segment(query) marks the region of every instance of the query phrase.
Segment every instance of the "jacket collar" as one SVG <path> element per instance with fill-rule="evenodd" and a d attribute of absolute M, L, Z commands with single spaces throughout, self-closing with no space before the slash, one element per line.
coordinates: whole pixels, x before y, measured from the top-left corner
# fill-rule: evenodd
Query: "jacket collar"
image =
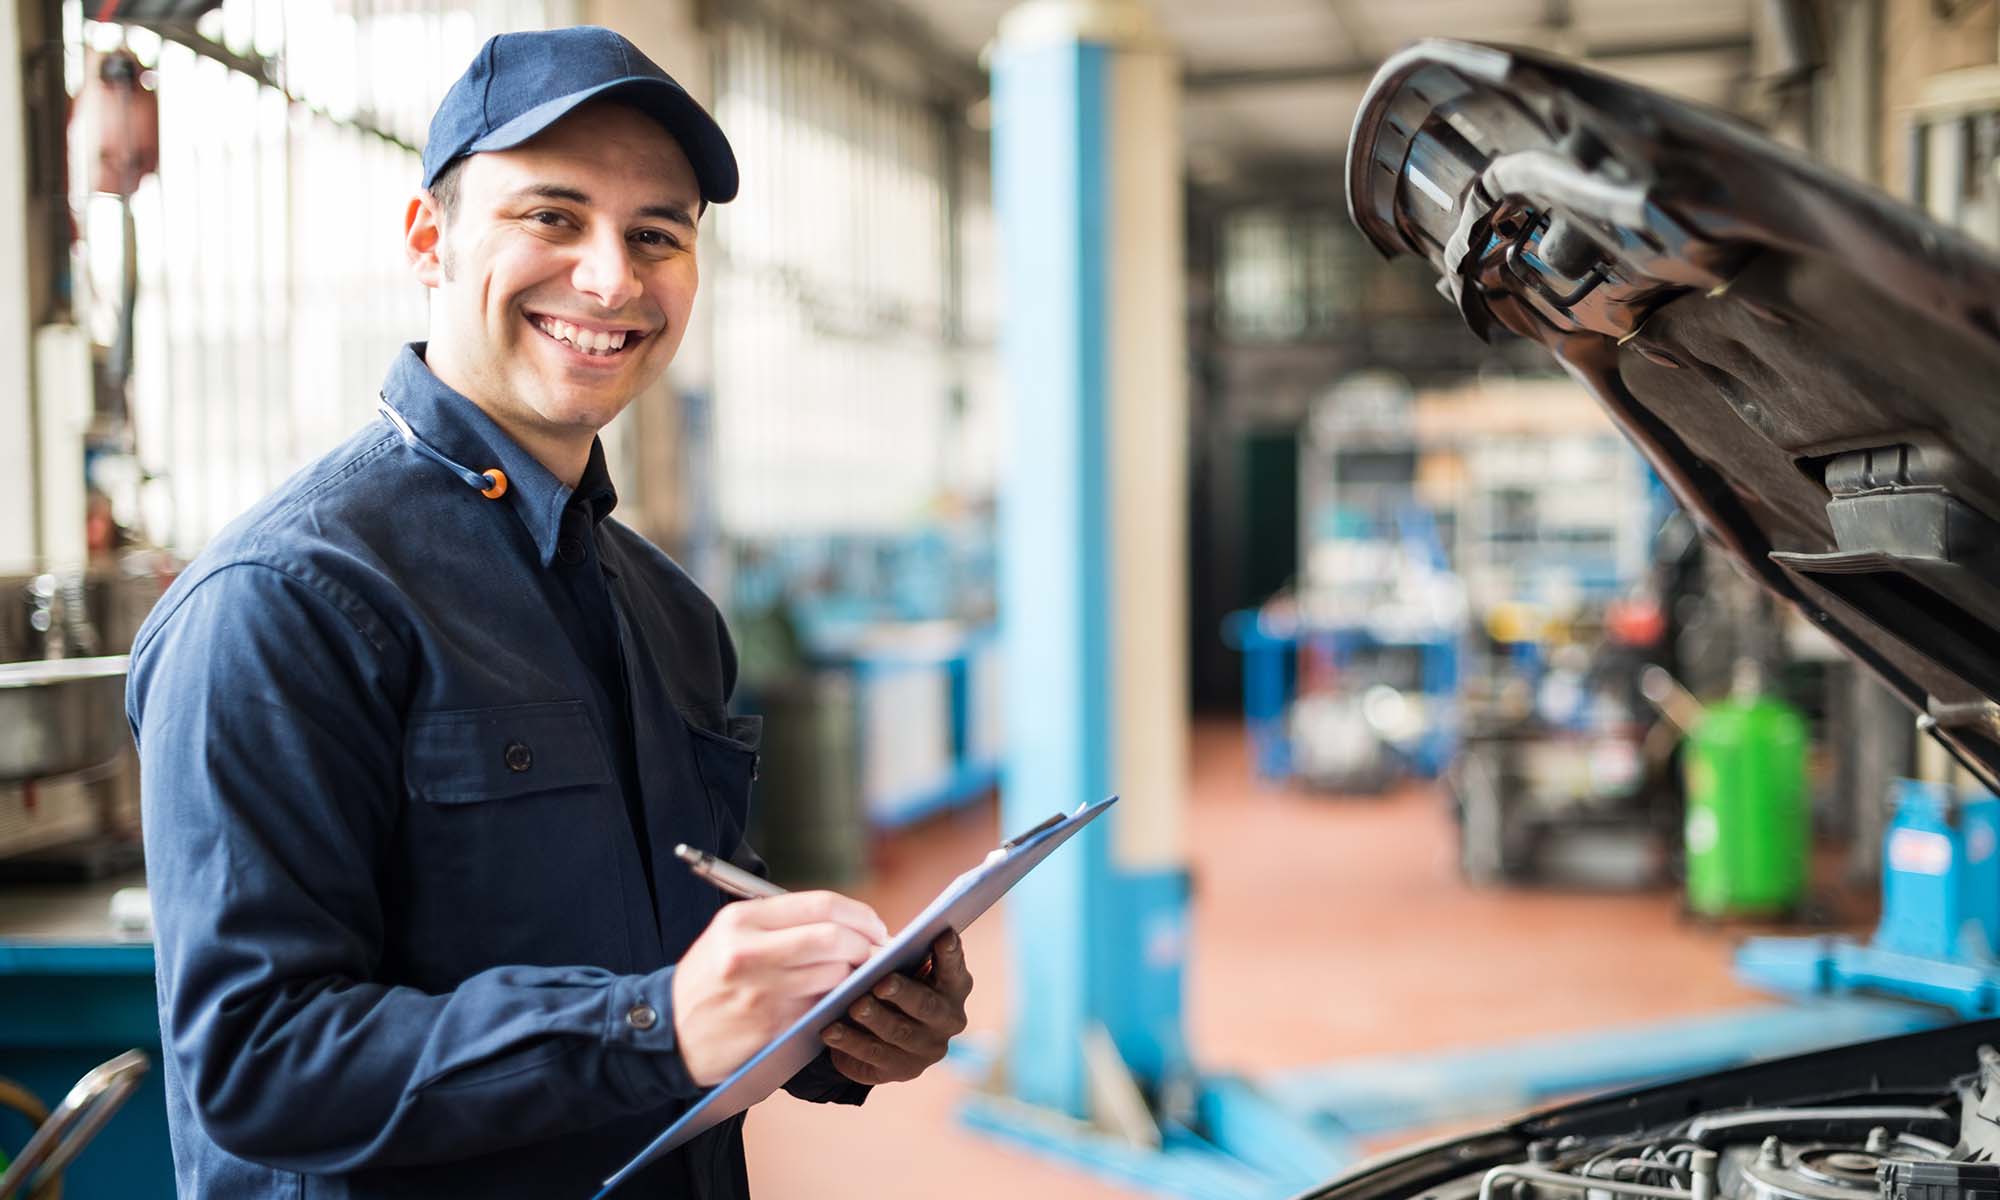
<path fill-rule="evenodd" d="M 594 522 L 599 522 L 616 506 L 616 493 L 609 476 L 601 443 L 594 437 L 588 462 L 576 490 L 565 486 L 474 403 L 437 379 L 423 360 L 427 342 L 408 343 L 395 356 L 382 388 L 382 398 L 402 416 L 419 438 L 444 455 L 478 473 L 497 467 L 508 478 L 507 494 L 498 501 L 511 507 L 534 541 L 542 566 L 550 566 L 556 554 L 563 515 L 573 497 L 586 506 Z"/>

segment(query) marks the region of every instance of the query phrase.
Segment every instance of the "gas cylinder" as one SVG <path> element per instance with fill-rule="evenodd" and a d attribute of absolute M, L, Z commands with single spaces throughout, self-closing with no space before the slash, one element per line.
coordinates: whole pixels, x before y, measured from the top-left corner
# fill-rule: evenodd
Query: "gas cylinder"
<path fill-rule="evenodd" d="M 1778 697 L 1765 694 L 1756 665 L 1740 662 L 1730 698 L 1707 708 L 1689 732 L 1684 759 L 1686 790 L 1686 893 L 1689 910 L 1704 916 L 1769 915 L 1793 910 L 1804 897 L 1808 874 L 1809 822 L 1805 783 L 1806 731 L 1802 716 Z"/>

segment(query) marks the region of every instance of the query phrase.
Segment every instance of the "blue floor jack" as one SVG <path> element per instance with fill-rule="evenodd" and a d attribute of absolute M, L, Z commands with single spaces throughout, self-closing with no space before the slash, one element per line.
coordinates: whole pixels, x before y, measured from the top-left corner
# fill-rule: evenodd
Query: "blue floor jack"
<path fill-rule="evenodd" d="M 1841 937 L 1749 939 L 1736 956 L 1737 975 L 1753 985 L 1790 993 L 1868 992 L 1940 1006 L 1969 1019 L 2000 1014 L 2000 853 L 2000 800 L 1983 790 L 1955 793 L 1941 785 L 1901 779 L 1895 786 L 1896 811 L 1884 837 L 1883 909 L 1880 924 L 1869 943 Z"/>

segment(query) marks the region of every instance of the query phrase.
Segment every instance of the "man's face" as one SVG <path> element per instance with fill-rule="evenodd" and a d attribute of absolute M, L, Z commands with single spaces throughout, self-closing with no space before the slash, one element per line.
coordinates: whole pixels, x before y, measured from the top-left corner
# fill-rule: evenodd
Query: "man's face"
<path fill-rule="evenodd" d="M 457 201 L 448 217 L 426 195 L 411 203 L 406 239 L 416 275 L 435 290 L 428 362 L 441 379 L 478 403 L 532 451 L 537 443 L 570 445 L 594 435 L 664 371 L 680 343 L 697 287 L 695 243 L 700 194 L 696 174 L 676 141 L 652 119 L 623 105 L 595 103 L 583 106 L 519 148 L 471 155 L 459 164 Z"/>

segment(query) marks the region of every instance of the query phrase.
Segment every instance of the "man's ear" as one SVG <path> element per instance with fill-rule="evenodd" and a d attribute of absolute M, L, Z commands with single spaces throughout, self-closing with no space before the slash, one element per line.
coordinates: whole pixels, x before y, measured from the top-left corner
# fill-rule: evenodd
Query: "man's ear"
<path fill-rule="evenodd" d="M 427 287 L 438 288 L 445 279 L 445 270 L 441 259 L 443 219 L 437 200 L 426 188 L 414 194 L 408 204 L 405 216 L 405 256 L 416 279 Z"/>

